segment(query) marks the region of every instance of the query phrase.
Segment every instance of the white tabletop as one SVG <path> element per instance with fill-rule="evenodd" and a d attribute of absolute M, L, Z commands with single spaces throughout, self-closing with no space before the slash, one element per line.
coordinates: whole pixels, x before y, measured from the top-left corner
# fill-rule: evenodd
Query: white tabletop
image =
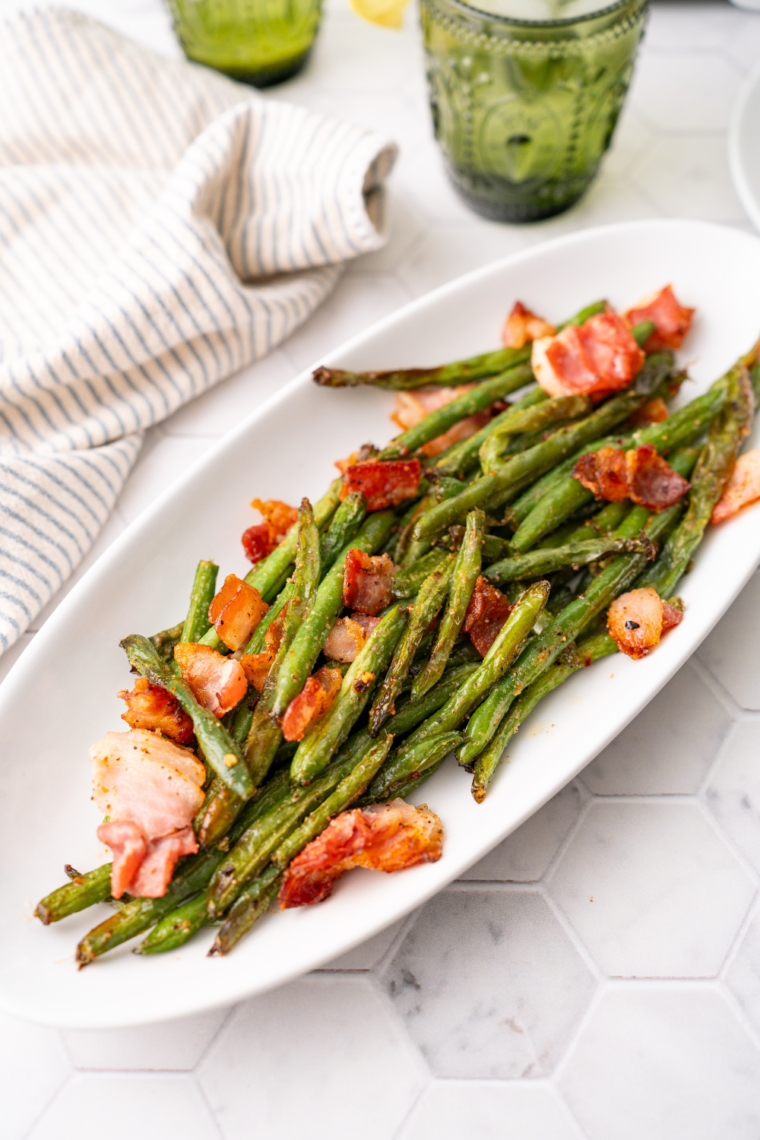
<path fill-rule="evenodd" d="M 693 660 L 585 772 L 470 873 L 409 919 L 316 974 L 235 1008 L 141 1030 L 98 1032 L 45 1031 L 0 1015 L 1 1134 L 5 1140 L 151 1140 L 170 1136 L 188 1140 L 345 1140 L 482 1140 L 756 1140 L 760 1134 L 760 917 L 756 915 L 760 848 L 760 576 L 756 576 Z M 742 77 L 760 57 L 760 17 L 722 3 L 655 3 L 629 100 L 601 176 L 581 203 L 561 218 L 526 228 L 487 223 L 464 208 L 447 183 L 431 133 L 418 31 L 411 11 L 400 34 L 370 26 L 351 13 L 345 0 L 331 0 L 308 71 L 269 94 L 378 128 L 398 140 L 402 151 L 389 190 L 390 240 L 384 250 L 353 263 L 328 302 L 283 348 L 153 429 L 114 514 L 80 574 L 176 474 L 191 464 L 249 408 L 337 344 L 409 300 L 476 266 L 559 233 L 608 221 L 681 214 L 751 229 L 730 182 L 726 153 L 727 118 Z M 70 1 L 166 54 L 179 54 L 160 0 Z M 0 662 L 1 677 L 34 634 L 30 632 Z"/>

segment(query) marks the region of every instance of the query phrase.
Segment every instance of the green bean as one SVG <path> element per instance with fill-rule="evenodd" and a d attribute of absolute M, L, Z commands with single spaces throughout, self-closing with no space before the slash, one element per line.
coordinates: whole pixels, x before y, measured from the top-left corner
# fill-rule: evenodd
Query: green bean
<path fill-rule="evenodd" d="M 442 732 L 456 729 L 467 716 L 507 671 L 517 655 L 545 605 L 549 594 L 549 583 L 539 582 L 531 585 L 523 592 L 481 664 L 457 690 L 440 710 L 422 722 L 405 743 L 411 745 Z"/>
<path fill-rule="evenodd" d="M 198 743 L 207 762 L 222 782 L 238 795 L 248 799 L 253 790 L 251 778 L 238 746 L 226 730 L 212 713 L 198 705 L 189 689 L 181 677 L 177 677 L 162 659 L 150 641 L 140 635 L 130 635 L 120 643 L 133 667 L 152 683 L 168 689 L 175 697 L 182 708 L 191 718 Z"/>
<path fill-rule="evenodd" d="M 482 476 L 456 497 L 438 505 L 422 516 L 415 528 L 415 537 L 424 540 L 432 538 L 476 506 L 497 507 L 552 467 L 582 446 L 603 435 L 642 405 L 661 381 L 662 377 L 656 363 L 656 356 L 663 357 L 669 354 L 656 354 L 649 358 L 639 373 L 632 387 L 624 394 L 611 399 L 587 417 L 555 432 L 549 438 L 501 465 L 496 473 Z"/>
<path fill-rule="evenodd" d="M 299 510 L 299 538 L 293 587 L 293 595 L 288 605 L 282 631 L 282 639 L 266 679 L 253 716 L 245 747 L 245 756 L 254 786 L 258 786 L 265 778 L 282 738 L 281 728 L 272 716 L 279 678 L 287 660 L 291 645 L 311 613 L 317 596 L 320 572 L 319 536 L 308 499 L 304 499 Z"/>
<path fill-rule="evenodd" d="M 272 856 L 272 863 L 283 870 L 307 844 L 324 830 L 331 818 L 346 809 L 363 794 L 385 761 L 392 746 L 394 738 L 392 734 L 385 733 L 372 746 L 334 790 L 304 822 L 283 841 Z"/>
<path fill-rule="evenodd" d="M 172 666 L 174 660 L 174 646 L 182 640 L 184 622 L 179 624 L 161 631 L 153 635 L 148 639 L 154 646 L 163 660 Z"/>
<path fill-rule="evenodd" d="M 515 412 L 541 404 L 548 399 L 547 394 L 536 384 L 524 396 L 509 406 L 504 412 L 500 413 L 476 433 L 466 439 L 454 444 L 435 458 L 434 470 L 439 470 L 450 476 L 461 477 L 478 464 L 480 449 L 490 434 L 499 428 L 513 416 Z"/>
<path fill-rule="evenodd" d="M 443 674 L 452 649 L 464 623 L 466 613 L 482 564 L 481 552 L 485 528 L 485 517 L 482 511 L 476 510 L 467 515 L 465 533 L 452 571 L 451 586 L 446 610 L 442 619 L 434 647 L 424 670 L 415 680 L 412 687 L 412 700 L 418 700 L 438 682 Z"/>
<path fill-rule="evenodd" d="M 45 925 L 55 922 L 105 900 L 109 897 L 111 890 L 111 863 L 107 863 L 96 869 L 76 878 L 50 893 L 37 904 L 34 914 Z"/>
<path fill-rule="evenodd" d="M 528 645 L 510 672 L 498 682 L 470 719 L 468 727 L 468 742 L 459 750 L 458 761 L 466 766 L 475 761 L 475 775 L 472 788 L 473 797 L 479 802 L 484 798 L 495 768 L 492 754 L 481 760 L 480 755 L 490 742 L 515 698 L 541 674 L 578 635 L 611 601 L 628 587 L 641 569 L 645 556 L 641 554 L 623 554 L 617 556 L 593 582 L 585 594 L 571 601 L 541 634 Z M 618 537 L 636 537 L 643 528 L 654 543 L 663 538 L 675 524 L 681 512 L 680 503 L 655 515 L 641 507 L 634 507 L 616 533 Z"/>
<path fill-rule="evenodd" d="M 434 549 L 413 564 L 398 571 L 394 577 L 392 589 L 394 596 L 398 598 L 406 598 L 414 596 L 419 590 L 424 580 L 433 572 L 441 569 L 452 557 L 448 551 L 440 549 Z"/>
<path fill-rule="evenodd" d="M 257 589 L 266 602 L 271 601 L 279 591 L 273 591 L 273 587 L 277 585 L 283 574 L 287 572 L 295 557 L 299 538 L 299 525 L 295 523 L 275 550 L 263 560 L 255 565 L 245 578 L 246 582 Z M 316 526 L 320 528 L 331 519 L 339 504 L 342 478 L 340 477 L 333 481 L 327 493 L 313 506 L 313 515 Z"/>
<path fill-rule="evenodd" d="M 277 894 L 281 881 L 281 874 L 274 866 L 265 870 L 255 881 L 243 889 L 230 910 L 207 956 L 222 956 L 230 951 L 233 947 L 252 927 L 259 917 L 269 909 Z"/>
<path fill-rule="evenodd" d="M 378 511 L 369 515 L 356 535 L 337 556 L 332 567 L 319 587 L 314 604 L 307 616 L 300 622 L 279 669 L 268 715 L 280 718 L 284 715 L 291 700 L 301 692 L 328 635 L 343 606 L 344 563 L 350 550 L 355 549 L 371 554 L 386 540 L 394 524 L 393 511 Z"/>
<path fill-rule="evenodd" d="M 556 548 L 536 550 L 495 563 L 485 571 L 485 576 L 495 582 L 501 584 L 506 582 L 539 577 L 569 567 L 575 570 L 610 554 L 631 553 L 642 553 L 653 559 L 655 550 L 649 540 L 638 538 L 623 538 L 611 536 L 571 543 Z"/>
<path fill-rule="evenodd" d="M 617 652 L 617 645 L 605 631 L 577 645 L 569 662 L 557 660 L 542 673 L 516 700 L 502 721 L 494 737 L 479 761 L 485 767 L 494 772 L 500 763 L 508 742 L 540 701 L 578 670 L 607 655 Z"/>
<path fill-rule="evenodd" d="M 337 696 L 331 707 L 300 743 L 291 767 L 291 779 L 298 784 L 307 784 L 325 768 L 333 754 L 347 738 L 351 729 L 366 705 L 375 679 L 386 669 L 407 620 L 407 613 L 395 604 L 385 615 L 374 629 L 347 672 Z"/>
<path fill-rule="evenodd" d="M 573 420 L 592 411 L 592 401 L 588 396 L 572 395 L 546 400 L 533 407 L 519 411 L 513 410 L 512 415 L 504 418 L 499 426 L 489 433 L 479 452 L 480 464 L 485 474 L 495 471 L 502 460 L 504 450 L 515 433 L 541 430 L 560 421 Z"/>
<path fill-rule="evenodd" d="M 367 385 L 398 390 L 411 390 L 429 385 L 452 386 L 483 379 L 530 361 L 531 350 L 529 345 L 522 349 L 504 348 L 430 369 L 412 369 L 381 372 L 356 372 L 320 367 L 312 374 L 316 383 L 323 386 L 338 387 Z"/>
<path fill-rule="evenodd" d="M 183 945 L 209 922 L 205 895 L 201 893 L 182 903 L 159 921 L 143 941 L 132 952 L 137 954 L 146 955 L 175 951 Z"/>
<path fill-rule="evenodd" d="M 349 494 L 338 506 L 327 529 L 320 539 L 320 553 L 321 579 L 323 579 L 336 560 L 347 543 L 351 541 L 363 522 L 367 512 L 365 495 L 360 491 Z"/>
<path fill-rule="evenodd" d="M 390 757 L 369 786 L 363 802 L 368 803 L 382 801 L 398 796 L 408 779 L 412 778 L 434 765 L 462 742 L 462 732 L 446 731 L 431 736 L 413 745 L 403 745 Z"/>
<path fill-rule="evenodd" d="M 433 572 L 423 583 L 413 604 L 406 627 L 397 643 L 386 674 L 379 686 L 369 713 L 370 734 L 375 737 L 391 713 L 396 699 L 413 663 L 414 656 L 424 635 L 440 610 L 448 593 L 453 565 L 451 561 L 441 569 Z"/>
<path fill-rule="evenodd" d="M 197 567 L 188 610 L 183 627 L 181 639 L 184 642 L 198 642 L 211 626 L 209 615 L 209 608 L 215 595 L 218 566 L 211 561 L 200 561 Z"/>

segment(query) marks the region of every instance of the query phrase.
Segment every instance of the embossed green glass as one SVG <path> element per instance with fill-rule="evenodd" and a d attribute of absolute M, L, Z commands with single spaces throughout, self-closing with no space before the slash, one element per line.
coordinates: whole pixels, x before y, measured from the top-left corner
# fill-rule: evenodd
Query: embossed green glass
<path fill-rule="evenodd" d="M 436 137 L 441 147 L 449 175 L 460 194 L 478 212 L 494 219 L 515 222 L 537 220 L 562 212 L 580 198 L 593 179 L 611 139 L 627 91 L 647 11 L 648 0 L 622 0 L 582 16 L 532 21 L 492 14 L 456 0 L 421 0 L 421 19 L 425 46 L 430 100 Z M 562 0 L 555 2 L 555 9 L 562 11 Z"/>
<path fill-rule="evenodd" d="M 321 0 L 169 0 L 175 31 L 186 55 L 191 59 L 221 71 L 236 79 L 261 87 L 287 79 L 299 71 L 307 59 L 318 30 L 321 13 Z"/>

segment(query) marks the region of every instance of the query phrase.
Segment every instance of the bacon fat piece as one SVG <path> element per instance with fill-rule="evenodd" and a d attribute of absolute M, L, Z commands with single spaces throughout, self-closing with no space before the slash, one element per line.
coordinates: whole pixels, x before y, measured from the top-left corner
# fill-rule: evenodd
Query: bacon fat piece
<path fill-rule="evenodd" d="M 180 745 L 188 744 L 193 739 L 194 731 L 192 720 L 180 707 L 175 697 L 163 687 L 149 683 L 145 677 L 139 677 L 135 682 L 134 691 L 122 690 L 117 695 L 127 703 L 128 709 L 122 716 L 131 728 L 143 729 L 161 733 Z"/>
<path fill-rule="evenodd" d="M 690 488 L 689 482 L 680 475 L 659 455 L 651 444 L 646 444 L 634 449 L 627 450 L 606 447 L 581 457 L 573 468 L 572 475 L 598 498 L 613 502 L 628 498 L 652 511 L 658 512 L 676 503 Z"/>
<path fill-rule="evenodd" d="M 114 897 L 119 898 L 126 891 L 138 897 L 162 897 L 180 855 L 194 853 L 198 848 L 191 824 L 204 799 L 202 788 L 206 778 L 205 767 L 192 752 L 146 730 L 134 729 L 125 733 L 110 732 L 90 747 L 94 802 L 108 817 L 98 830 L 98 838 L 112 848 L 113 854 L 111 884 Z"/>
<path fill-rule="evenodd" d="M 533 342 L 532 367 L 539 385 L 552 397 L 576 394 L 602 395 L 627 387 L 638 373 L 646 357 L 632 336 L 629 326 L 608 305 L 605 312 L 595 315 L 580 326 L 569 325 L 555 336 L 541 338 Z"/>
<path fill-rule="evenodd" d="M 738 458 L 721 497 L 712 512 L 711 523 L 716 524 L 724 521 L 736 514 L 740 509 L 760 499 L 760 450 L 752 449 Z"/>
<path fill-rule="evenodd" d="M 507 596 L 481 576 L 479 576 L 466 612 L 463 630 L 468 633 L 473 644 L 481 657 L 485 656 L 506 622 L 512 607 Z"/>
<path fill-rule="evenodd" d="M 391 418 L 403 431 L 415 426 L 430 413 L 439 409 L 474 388 L 475 384 L 466 384 L 453 387 L 424 388 L 411 391 L 401 391 L 396 394 Z M 445 432 L 421 447 L 420 451 L 429 458 L 435 457 L 454 444 L 470 437 L 487 424 L 491 417 L 491 412 L 487 410 L 461 420 Z"/>
<path fill-rule="evenodd" d="M 417 493 L 421 474 L 421 467 L 419 459 L 378 461 L 370 460 L 353 464 L 346 469 L 340 496 L 343 501 L 351 492 L 362 491 L 366 499 L 368 512 L 397 506 Z"/>
<path fill-rule="evenodd" d="M 624 316 L 631 325 L 646 321 L 652 322 L 655 326 L 655 330 L 648 339 L 644 347 L 646 352 L 650 353 L 667 348 L 678 349 L 689 330 L 694 310 L 681 305 L 676 298 L 670 284 L 658 291 L 648 295 L 626 312 Z"/>
<path fill-rule="evenodd" d="M 334 881 L 346 871 L 356 866 L 391 873 L 422 863 L 435 862 L 441 857 L 443 846 L 443 827 L 439 817 L 425 805 L 415 808 L 398 798 L 385 803 L 343 812 L 291 862 L 285 874 L 278 898 L 282 909 L 317 903 L 328 897 L 332 891 Z"/>
<path fill-rule="evenodd" d="M 343 604 L 349 608 L 367 615 L 375 616 L 390 603 L 392 598 L 391 589 L 396 568 L 389 555 L 371 556 L 356 548 L 351 548 L 345 559 L 343 590 Z"/>
<path fill-rule="evenodd" d="M 343 677 L 340 670 L 323 667 L 307 679 L 303 689 L 290 703 L 284 715 L 281 726 L 284 738 L 288 741 L 300 741 L 315 722 L 321 718 L 331 707 L 341 687 Z"/>
<path fill-rule="evenodd" d="M 669 415 L 667 406 L 661 397 L 654 397 L 644 404 L 626 420 L 626 426 L 630 428 L 636 428 L 648 426 L 665 421 Z"/>
<path fill-rule="evenodd" d="M 328 659 L 345 663 L 349 663 L 354 660 L 366 642 L 367 638 L 379 622 L 380 618 L 357 612 L 349 616 L 339 619 L 335 622 L 322 647 L 322 652 Z"/>
<path fill-rule="evenodd" d="M 684 613 L 676 607 L 660 598 L 656 591 L 649 586 L 625 593 L 613 601 L 608 610 L 608 631 L 617 644 L 619 650 L 635 660 L 645 657 L 659 642 L 662 634 L 682 621 Z"/>
<path fill-rule="evenodd" d="M 242 543 L 247 557 L 252 563 L 256 564 L 271 553 L 285 536 L 290 528 L 297 520 L 297 509 L 279 500 L 261 500 L 257 498 L 250 504 L 264 516 L 265 521 L 247 528 L 242 537 Z"/>
<path fill-rule="evenodd" d="M 554 336 L 556 332 L 556 328 L 523 306 L 522 302 L 516 301 L 502 328 L 501 339 L 505 347 L 517 349 L 524 347 L 526 344 L 542 338 Z"/>
<path fill-rule="evenodd" d="M 239 662 L 231 658 L 226 658 L 209 646 L 197 643 L 181 642 L 174 647 L 174 656 L 180 667 L 183 679 L 191 690 L 197 702 L 219 718 L 236 706 L 248 690 L 246 676 Z"/>
<path fill-rule="evenodd" d="M 257 625 L 269 608 L 257 590 L 232 573 L 227 576 L 221 589 L 215 596 L 209 608 L 209 620 L 213 623 L 218 636 L 230 650 L 236 651 L 246 644 Z"/>

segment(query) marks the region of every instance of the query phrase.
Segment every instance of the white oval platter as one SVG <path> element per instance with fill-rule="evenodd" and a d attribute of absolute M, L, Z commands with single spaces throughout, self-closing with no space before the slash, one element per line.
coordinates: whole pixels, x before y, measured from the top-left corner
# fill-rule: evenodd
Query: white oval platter
<path fill-rule="evenodd" d="M 742 84 L 731 111 L 728 138 L 728 153 L 730 170 L 734 186 L 744 208 L 756 229 L 760 230 L 760 63 L 747 76 Z"/>
<path fill-rule="evenodd" d="M 469 777 L 450 762 L 418 793 L 441 815 L 447 832 L 441 861 L 390 877 L 360 870 L 343 877 L 331 899 L 318 906 L 267 916 L 227 959 L 205 957 L 212 935 L 204 931 L 178 953 L 145 959 L 131 954 L 132 943 L 78 973 L 72 955 L 79 937 L 110 912 L 104 905 L 45 929 L 31 917 L 36 900 L 61 882 L 64 861 L 88 870 L 108 857 L 94 836 L 99 819 L 91 800 L 87 746 L 105 732 L 122 727 L 117 691 L 131 682 L 118 640 L 130 632 L 151 633 L 180 619 L 198 558 L 215 558 L 224 573 L 243 570 L 239 534 L 253 520 L 248 503 L 254 495 L 295 502 L 304 494 L 318 498 L 334 474 L 333 462 L 370 438 L 380 444 L 390 437 L 391 394 L 366 389 L 333 391 L 317 388 L 306 372 L 247 418 L 198 465 L 183 476 L 113 545 L 55 611 L 0 688 L 1 797 L 0 1007 L 31 1020 L 68 1027 L 126 1026 L 167 1019 L 239 1001 L 325 964 L 417 907 L 477 861 L 569 781 L 627 724 L 683 664 L 736 596 L 760 560 L 760 509 L 754 506 L 709 535 L 682 589 L 686 618 L 650 657 L 638 663 L 616 655 L 577 675 L 542 704 L 516 738 L 483 806 L 470 798 Z M 691 221 L 649 221 L 600 228 L 565 237 L 490 265 L 415 302 L 319 362 L 362 369 L 434 364 L 495 347 L 504 314 L 517 298 L 554 321 L 603 296 L 621 308 L 669 281 L 683 302 L 698 308 L 684 354 L 696 383 L 687 386 L 689 399 L 720 374 L 760 335 L 760 240 L 734 230 Z"/>

